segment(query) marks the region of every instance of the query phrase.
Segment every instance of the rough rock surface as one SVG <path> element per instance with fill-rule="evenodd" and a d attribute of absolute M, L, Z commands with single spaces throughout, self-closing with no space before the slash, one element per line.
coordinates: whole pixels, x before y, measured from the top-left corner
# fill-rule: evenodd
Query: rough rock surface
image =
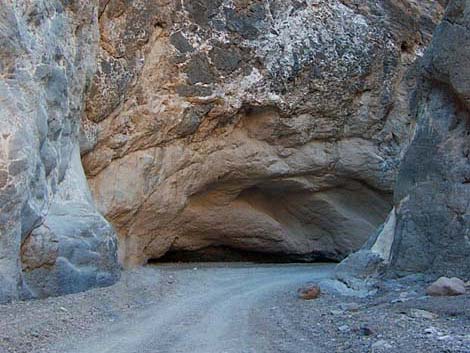
<path fill-rule="evenodd" d="M 345 274 L 351 264 L 366 269 L 367 258 L 379 257 L 377 272 L 385 272 L 389 276 L 401 276 L 417 272 L 424 272 L 434 276 L 454 276 L 468 280 L 470 273 L 470 88 L 470 2 L 461 0 L 449 1 L 444 21 L 436 30 L 430 47 L 423 60 L 422 77 L 414 104 L 416 121 L 411 142 L 402 161 L 396 185 L 394 199 L 395 207 L 386 224 L 368 243 L 364 249 L 340 265 L 340 273 Z M 368 276 L 362 269 L 355 273 Z"/>
<path fill-rule="evenodd" d="M 80 117 L 84 109 L 85 89 L 93 77 L 97 43 L 97 9 L 93 2 L 83 0 L 65 1 L 50 0 L 46 1 L 0 0 L 0 237 L 0 302 L 25 297 L 38 297 L 68 293 L 115 281 L 118 276 L 115 236 L 111 226 L 98 213 L 93 205 L 79 157 L 78 142 Z"/>
<path fill-rule="evenodd" d="M 441 277 L 436 281 L 429 286 L 426 290 L 426 294 L 433 296 L 449 296 L 464 295 L 466 291 L 465 284 L 461 279 L 457 278 L 453 278 Z"/>
<path fill-rule="evenodd" d="M 119 231 L 121 260 L 128 265 L 140 264 L 171 251 L 197 250 L 220 246 L 244 250 L 286 254 L 307 259 L 322 258 L 339 259 L 360 246 L 383 221 L 393 205 L 391 196 L 402 149 L 408 143 L 410 115 L 408 103 L 415 81 L 414 64 L 429 41 L 436 22 L 440 20 L 443 3 L 429 0 L 411 1 L 298 0 L 248 1 L 244 0 L 152 1 L 107 0 L 101 2 L 99 23 L 101 35 L 98 71 L 90 90 L 81 142 L 84 166 L 99 208 Z"/>

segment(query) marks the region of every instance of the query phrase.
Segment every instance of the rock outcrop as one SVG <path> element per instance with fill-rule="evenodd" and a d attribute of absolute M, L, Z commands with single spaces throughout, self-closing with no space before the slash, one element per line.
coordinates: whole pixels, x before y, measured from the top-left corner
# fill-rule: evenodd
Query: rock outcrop
<path fill-rule="evenodd" d="M 90 90 L 81 140 L 84 167 L 99 208 L 117 229 L 120 241 L 120 258 L 127 265 L 141 264 L 172 251 L 188 251 L 221 246 L 242 250 L 288 255 L 298 259 L 340 259 L 360 246 L 383 221 L 392 207 L 392 194 L 402 150 L 408 144 L 411 118 L 408 102 L 415 83 L 415 62 L 421 56 L 443 11 L 443 3 L 429 0 L 411 1 L 298 0 L 252 1 L 241 0 L 149 1 L 107 0 L 101 2 L 99 21 L 101 36 L 98 71 Z"/>
<path fill-rule="evenodd" d="M 388 276 L 401 276 L 418 272 L 427 273 L 435 277 L 442 275 L 467 279 L 470 275 L 470 79 L 470 2 L 462 0 L 454 0 L 449 2 L 443 22 L 436 30 L 430 47 L 426 53 L 422 66 L 422 76 L 413 105 L 416 120 L 411 142 L 404 155 L 398 175 L 394 197 L 394 209 L 383 229 L 369 241 L 366 247 L 346 260 L 339 268 L 339 277 L 344 277 L 354 266 L 356 275 L 369 276 L 379 273 Z"/>
<path fill-rule="evenodd" d="M 195 252 L 212 256 L 224 251 L 257 252 L 284 259 L 308 260 L 323 259 L 340 260 L 360 247 L 374 233 L 362 250 L 352 255 L 339 267 L 338 276 L 352 288 L 359 278 L 385 272 L 391 276 L 419 272 L 465 277 L 470 273 L 470 208 L 470 127 L 470 9 L 467 0 L 450 1 L 444 22 L 438 29 L 427 54 L 423 57 L 437 23 L 441 20 L 447 1 L 423 0 L 183 0 L 23 1 L 0 0 L 0 301 L 65 294 L 114 283 L 119 276 L 116 229 L 121 263 L 132 267 L 171 253 Z"/>
<path fill-rule="evenodd" d="M 44 1 L 0 0 L 0 267 L 0 302 L 16 299 L 64 294 L 112 283 L 118 278 L 119 268 L 116 257 L 116 238 L 112 227 L 97 211 L 92 201 L 81 164 L 78 143 L 80 120 L 84 107 L 85 88 L 89 86 L 95 70 L 95 58 L 98 38 L 97 7 L 94 3 L 86 0 L 63 1 L 53 0 Z"/>

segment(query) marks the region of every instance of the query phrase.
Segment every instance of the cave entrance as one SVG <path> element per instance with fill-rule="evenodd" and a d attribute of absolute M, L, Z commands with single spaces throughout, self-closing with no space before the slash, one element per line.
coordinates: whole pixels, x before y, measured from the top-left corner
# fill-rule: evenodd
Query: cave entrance
<path fill-rule="evenodd" d="M 201 193 L 192 195 L 183 212 L 179 215 L 181 224 L 178 229 L 174 230 L 175 237 L 169 251 L 162 257 L 153 259 L 152 263 L 237 262 L 268 263 L 293 263 L 338 262 L 351 253 L 359 249 L 384 221 L 391 209 L 391 199 L 390 194 L 378 190 L 362 182 L 354 180 L 344 180 L 338 185 L 328 185 L 323 189 L 318 190 L 313 187 L 320 182 L 314 175 L 300 175 L 293 177 L 261 180 L 256 184 L 245 188 L 239 183 L 218 184 Z M 157 249 L 155 257 L 161 255 L 161 250 Z M 153 255 L 149 246 L 147 255 Z"/>
<path fill-rule="evenodd" d="M 149 264 L 172 263 L 190 263 L 213 262 L 247 262 L 264 264 L 271 263 L 302 263 L 325 262 L 338 262 L 324 256 L 316 254 L 302 255 L 278 253 L 268 253 L 242 250 L 224 246 L 214 246 L 196 250 L 189 251 L 183 250 L 170 251 L 160 258 L 149 260 Z"/>

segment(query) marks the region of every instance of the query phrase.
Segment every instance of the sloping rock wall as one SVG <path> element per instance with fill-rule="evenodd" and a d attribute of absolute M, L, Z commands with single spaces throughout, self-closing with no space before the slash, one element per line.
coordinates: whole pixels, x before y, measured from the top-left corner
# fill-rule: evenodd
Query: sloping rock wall
<path fill-rule="evenodd" d="M 96 285 L 113 283 L 118 277 L 115 234 L 110 225 L 98 213 L 93 204 L 79 159 L 78 140 L 80 117 L 83 112 L 85 91 L 94 74 L 98 34 L 97 17 L 97 6 L 91 1 L 46 1 L 0 0 L 0 271 L 0 302 L 19 298 L 38 297 L 74 292 Z"/>
<path fill-rule="evenodd" d="M 84 166 L 99 208 L 114 225 L 119 233 L 121 261 L 128 265 L 140 264 L 171 251 L 188 251 L 220 246 L 252 251 L 287 254 L 306 259 L 324 258 L 339 259 L 358 248 L 383 221 L 392 207 L 392 192 L 403 147 L 408 144 L 411 118 L 408 102 L 415 83 L 415 62 L 421 56 L 442 13 L 442 1 L 349 1 L 329 0 L 248 1 L 244 0 L 148 1 L 109 0 L 101 2 L 99 22 L 101 41 L 98 70 L 90 90 L 81 142 Z"/>
<path fill-rule="evenodd" d="M 417 98 L 413 103 L 416 120 L 411 142 L 403 158 L 397 180 L 394 197 L 395 207 L 385 227 L 371 239 L 363 251 L 353 255 L 339 267 L 339 274 L 348 272 L 348 268 L 355 267 L 360 275 L 370 275 L 384 272 L 388 276 L 401 276 L 421 271 L 436 276 L 457 276 L 468 280 L 470 275 L 470 100 L 470 2 L 462 0 L 449 1 L 444 20 L 435 32 L 432 43 L 423 60 L 421 81 L 417 89 Z M 364 267 L 359 263 L 368 264 L 370 260 L 379 266 L 372 271 L 363 271 Z"/>
<path fill-rule="evenodd" d="M 470 5 L 469 1 L 453 0 L 447 9 L 446 17 L 435 33 L 432 44 L 425 57 L 423 82 L 418 91 L 419 97 L 417 105 L 417 125 L 413 135 L 413 139 L 404 157 L 399 173 L 394 197 L 397 208 L 397 222 L 394 243 L 392 248 L 391 269 L 396 272 L 403 273 L 429 271 L 445 275 L 467 278 L 470 274 Z"/>

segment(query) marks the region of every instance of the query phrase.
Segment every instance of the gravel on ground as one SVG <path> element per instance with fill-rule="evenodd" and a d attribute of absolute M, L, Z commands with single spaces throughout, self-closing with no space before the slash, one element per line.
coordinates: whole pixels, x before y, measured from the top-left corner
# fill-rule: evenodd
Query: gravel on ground
<path fill-rule="evenodd" d="M 424 294 L 424 284 L 404 285 L 394 281 L 383 287 L 376 296 L 360 299 L 322 291 L 318 299 L 304 300 L 299 297 L 298 289 L 310 282 L 318 282 L 331 276 L 334 264 L 276 264 L 222 263 L 202 264 L 194 263 L 157 265 L 124 272 L 121 281 L 114 286 L 66 296 L 26 302 L 19 302 L 0 306 L 0 353 L 282 353 L 332 353 L 337 352 L 370 353 L 470 353 L 470 294 L 454 297 L 429 297 Z"/>

